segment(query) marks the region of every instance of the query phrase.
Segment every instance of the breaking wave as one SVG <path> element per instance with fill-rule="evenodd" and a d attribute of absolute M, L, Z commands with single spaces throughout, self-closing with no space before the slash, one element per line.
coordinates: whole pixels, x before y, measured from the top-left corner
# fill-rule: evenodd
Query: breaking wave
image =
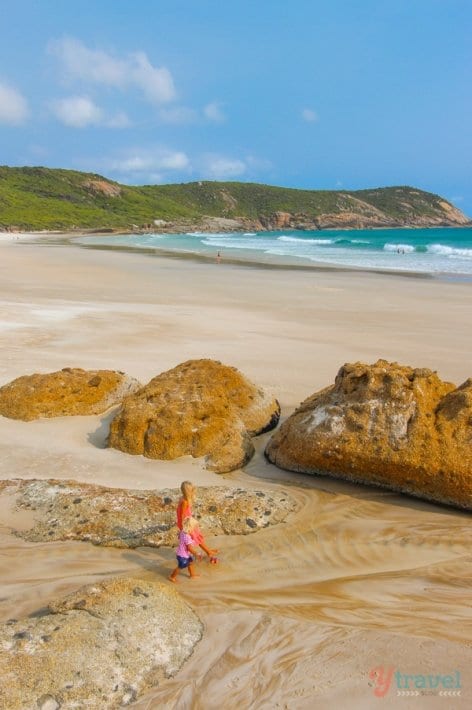
<path fill-rule="evenodd" d="M 277 238 L 277 241 L 298 243 L 309 244 L 325 245 L 334 243 L 333 239 L 311 239 L 292 237 L 283 235 Z"/>

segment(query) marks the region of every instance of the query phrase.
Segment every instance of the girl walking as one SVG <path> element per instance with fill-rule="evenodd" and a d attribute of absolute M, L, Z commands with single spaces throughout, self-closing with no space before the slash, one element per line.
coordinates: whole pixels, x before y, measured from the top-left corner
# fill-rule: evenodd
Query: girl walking
<path fill-rule="evenodd" d="M 195 494 L 195 486 L 189 481 L 184 481 L 181 485 L 182 496 L 178 503 L 177 512 L 177 526 L 180 532 L 183 528 L 183 524 L 185 520 L 193 515 L 192 510 Z M 196 524 L 192 530 L 192 536 L 194 543 L 198 546 L 207 554 L 211 561 L 216 561 L 217 549 L 209 548 L 206 544 L 202 533 L 198 525 L 197 521 L 195 521 Z"/>
<path fill-rule="evenodd" d="M 194 542 L 192 536 L 192 532 L 198 524 L 196 520 L 191 517 L 187 517 L 183 522 L 183 528 L 179 533 L 179 543 L 176 552 L 177 566 L 170 575 L 169 580 L 175 583 L 177 582 L 177 576 L 180 570 L 188 569 L 189 578 L 194 578 L 199 576 L 194 569 L 193 563 L 195 558 L 200 556 L 197 549 L 194 546 Z"/>

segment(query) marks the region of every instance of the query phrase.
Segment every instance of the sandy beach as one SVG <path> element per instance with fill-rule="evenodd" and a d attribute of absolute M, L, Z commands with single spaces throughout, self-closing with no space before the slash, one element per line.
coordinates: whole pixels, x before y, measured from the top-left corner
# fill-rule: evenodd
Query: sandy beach
<path fill-rule="evenodd" d="M 155 461 L 105 448 L 109 415 L 20 422 L 0 417 L 0 478 L 58 478 L 140 489 L 175 487 L 188 478 L 198 486 L 221 485 L 288 490 L 300 506 L 285 523 L 248 536 L 222 537 L 212 540 L 221 550 L 221 565 L 205 565 L 198 583 L 182 581 L 179 591 L 205 624 L 204 637 L 180 672 L 134 703 L 136 708 L 285 708 L 292 710 L 329 707 L 382 708 L 470 708 L 472 701 L 470 584 L 472 580 L 471 530 L 469 514 L 377 489 L 279 470 L 264 459 L 263 451 L 270 434 L 258 437 L 255 457 L 245 469 L 220 476 L 205 470 L 200 460 Z M 387 360 L 437 370 L 441 378 L 459 384 L 472 375 L 472 284 L 358 271 L 275 269 L 79 247 L 73 244 L 48 244 L 46 237 L 0 238 L 0 386 L 23 374 L 54 371 L 66 367 L 119 369 L 143 382 L 190 358 L 214 358 L 236 368 L 279 399 L 284 420 L 304 398 L 331 383 L 344 362 Z M 75 542 L 29 543 L 11 535 L 11 526 L 28 525 L 28 516 L 18 517 L 3 499 L 0 514 L 0 621 L 34 612 L 56 596 L 72 591 L 86 583 L 118 575 L 165 579 L 173 565 L 174 552 L 171 548 L 119 550 Z M 461 674 L 461 697 L 420 694 L 414 697 L 400 697 L 393 682 L 383 698 L 376 697 L 369 672 L 377 666 L 407 674 Z"/>

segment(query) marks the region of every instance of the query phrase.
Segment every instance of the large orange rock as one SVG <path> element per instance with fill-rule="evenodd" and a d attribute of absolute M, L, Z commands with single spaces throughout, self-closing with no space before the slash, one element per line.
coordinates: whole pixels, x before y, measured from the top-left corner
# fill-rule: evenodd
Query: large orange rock
<path fill-rule="evenodd" d="M 139 382 L 119 371 L 101 370 L 84 370 L 80 368 L 65 368 L 61 371 L 45 374 L 37 374 L 21 376 L 0 388 L 0 414 L 6 417 L 28 421 L 42 417 L 46 418 L 73 415 L 85 415 L 100 414 L 112 406 L 118 404 L 127 395 L 141 387 Z"/>
<path fill-rule="evenodd" d="M 278 421 L 280 410 L 278 402 L 246 379 L 237 369 L 209 359 L 188 361 L 152 379 L 147 385 L 124 401 L 121 409 L 111 423 L 109 446 L 131 454 L 142 454 L 146 457 L 160 459 L 174 459 L 181 456 L 206 457 L 207 467 L 217 472 L 226 472 L 242 466 L 250 459 L 254 451 L 251 437 L 274 427 Z"/>
<path fill-rule="evenodd" d="M 358 482 L 374 484 L 423 498 L 472 510 L 472 379 L 457 387 L 440 379 L 435 372 L 425 369 L 416 369 L 380 360 L 373 365 L 358 363 L 344 365 L 339 371 L 334 384 L 309 397 L 283 424 L 266 446 L 266 457 L 279 467 L 294 471 L 323 474 Z"/>

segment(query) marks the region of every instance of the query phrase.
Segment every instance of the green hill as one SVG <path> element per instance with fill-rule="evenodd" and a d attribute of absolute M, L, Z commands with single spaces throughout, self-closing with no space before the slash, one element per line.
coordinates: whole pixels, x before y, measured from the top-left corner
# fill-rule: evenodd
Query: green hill
<path fill-rule="evenodd" d="M 293 189 L 250 183 L 204 181 L 182 184 L 143 186 L 126 186 L 94 174 L 68 170 L 37 167 L 0 167 L 0 229 L 41 230 L 104 229 L 124 230 L 151 229 L 164 229 L 180 225 L 220 229 L 240 227 L 258 229 L 269 229 L 279 227 L 319 229 L 330 227 L 363 227 L 419 225 L 424 226 L 465 224 L 469 221 L 459 210 L 439 196 L 409 187 L 394 187 L 355 191 L 317 191 Z"/>

